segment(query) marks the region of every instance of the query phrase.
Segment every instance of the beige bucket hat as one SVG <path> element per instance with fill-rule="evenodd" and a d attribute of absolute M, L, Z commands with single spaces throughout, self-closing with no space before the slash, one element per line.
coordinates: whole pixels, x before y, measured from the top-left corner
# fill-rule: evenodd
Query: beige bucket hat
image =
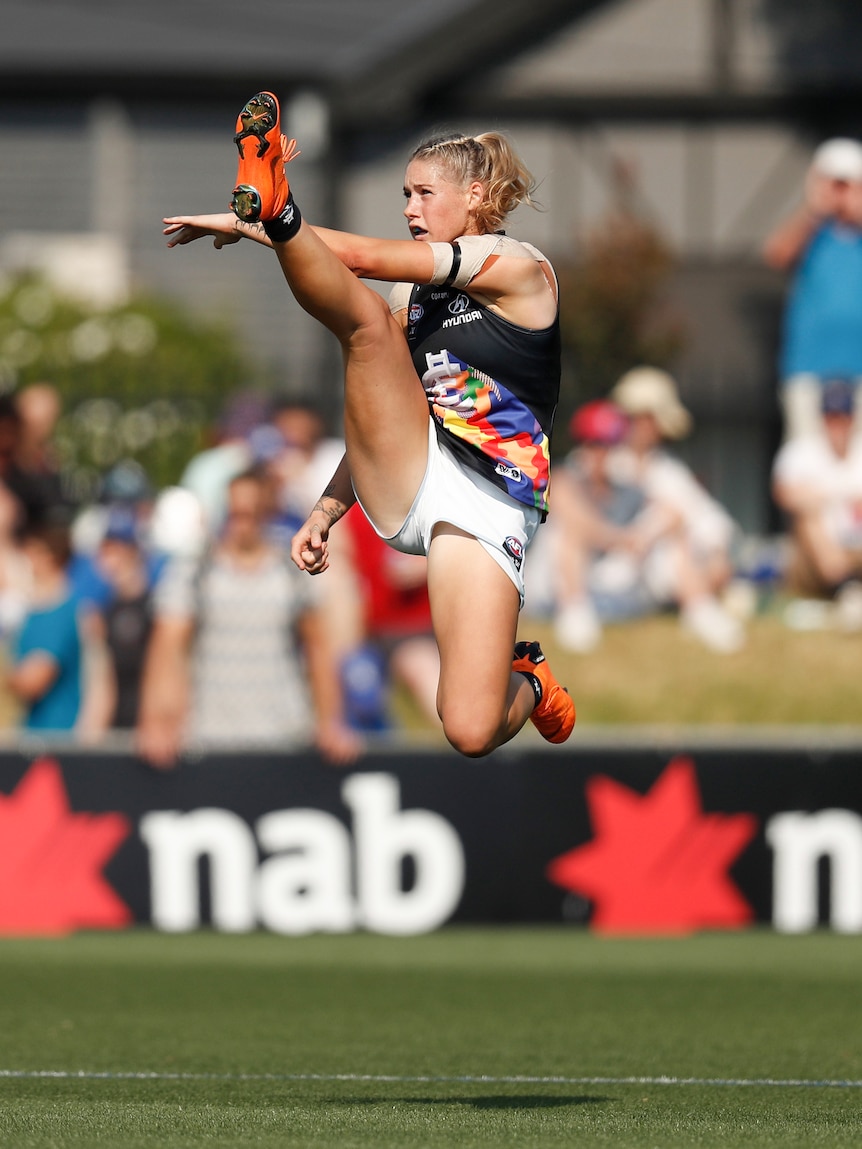
<path fill-rule="evenodd" d="M 634 368 L 623 375 L 611 391 L 610 398 L 629 416 L 644 414 L 653 415 L 663 436 L 669 439 L 682 439 L 692 430 L 692 416 L 680 401 L 675 380 L 670 374 L 658 368 L 644 366 Z"/>

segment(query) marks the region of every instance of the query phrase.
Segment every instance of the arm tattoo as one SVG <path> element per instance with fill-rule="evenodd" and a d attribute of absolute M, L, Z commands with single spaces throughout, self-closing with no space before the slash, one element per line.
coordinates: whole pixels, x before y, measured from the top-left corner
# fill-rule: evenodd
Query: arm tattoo
<path fill-rule="evenodd" d="M 266 238 L 266 234 L 260 222 L 250 223 L 237 219 L 235 225 L 235 230 L 241 234 L 259 238 Z"/>
<path fill-rule="evenodd" d="M 330 520 L 332 525 L 338 521 L 346 512 L 348 508 L 345 504 L 335 497 L 333 493 L 333 484 L 330 484 L 318 500 L 312 511 L 319 511 L 326 515 Z M 330 505 L 326 505 L 327 500 Z"/>

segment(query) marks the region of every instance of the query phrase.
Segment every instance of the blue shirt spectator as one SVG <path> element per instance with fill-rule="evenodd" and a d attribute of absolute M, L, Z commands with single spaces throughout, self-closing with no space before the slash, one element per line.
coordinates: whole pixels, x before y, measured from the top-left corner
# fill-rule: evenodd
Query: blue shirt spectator
<path fill-rule="evenodd" d="M 790 295 L 785 320 L 785 340 L 780 370 L 784 379 L 804 372 L 822 377 L 862 376 L 862 230 L 827 221 L 814 235 L 802 257 Z"/>
<path fill-rule="evenodd" d="M 853 381 L 856 388 L 862 380 L 862 145 L 858 140 L 838 138 L 825 141 L 816 149 L 806 178 L 804 200 L 800 208 L 775 228 L 764 245 L 763 255 L 770 267 L 793 275 L 784 321 L 779 367 L 781 378 L 780 396 L 786 440 L 824 434 L 821 412 L 821 394 L 825 381 L 838 376 Z"/>
<path fill-rule="evenodd" d="M 76 725 L 81 704 L 83 649 L 78 623 L 78 604 L 66 574 L 71 554 L 70 531 L 64 517 L 27 525 L 22 543 L 22 551 L 30 569 L 30 583 L 25 614 L 11 647 L 12 663 L 6 677 L 7 686 L 22 707 L 21 725 L 26 729 L 45 731 L 69 731 Z"/>
<path fill-rule="evenodd" d="M 32 654 L 48 657 L 55 665 L 56 675 L 52 683 L 43 695 L 32 700 L 22 722 L 24 729 L 53 731 L 70 730 L 74 727 L 80 710 L 82 683 L 82 649 L 77 618 L 77 603 L 70 593 L 61 601 L 52 605 L 35 607 L 27 614 L 14 646 L 14 657 L 16 664 Z"/>

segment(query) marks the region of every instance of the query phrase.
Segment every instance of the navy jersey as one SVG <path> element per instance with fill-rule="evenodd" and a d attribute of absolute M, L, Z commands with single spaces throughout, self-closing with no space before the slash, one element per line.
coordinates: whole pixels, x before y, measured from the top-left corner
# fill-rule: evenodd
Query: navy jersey
<path fill-rule="evenodd" d="M 546 513 L 550 459 L 549 443 L 560 387 L 560 337 L 558 320 L 546 329 L 532 330 L 507 321 L 461 289 L 430 285 L 414 287 L 409 296 L 407 338 L 413 361 L 425 389 L 440 438 L 463 464 L 479 472 L 516 500 Z"/>

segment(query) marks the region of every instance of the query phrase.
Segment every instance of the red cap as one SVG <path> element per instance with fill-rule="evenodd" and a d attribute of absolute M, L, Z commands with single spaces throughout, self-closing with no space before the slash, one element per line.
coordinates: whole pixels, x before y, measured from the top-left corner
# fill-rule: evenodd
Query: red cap
<path fill-rule="evenodd" d="M 573 440 L 581 442 L 608 445 L 615 445 L 624 438 L 628 425 L 626 417 L 618 407 L 608 400 L 599 399 L 587 403 L 575 411 L 569 425 L 569 431 Z"/>

